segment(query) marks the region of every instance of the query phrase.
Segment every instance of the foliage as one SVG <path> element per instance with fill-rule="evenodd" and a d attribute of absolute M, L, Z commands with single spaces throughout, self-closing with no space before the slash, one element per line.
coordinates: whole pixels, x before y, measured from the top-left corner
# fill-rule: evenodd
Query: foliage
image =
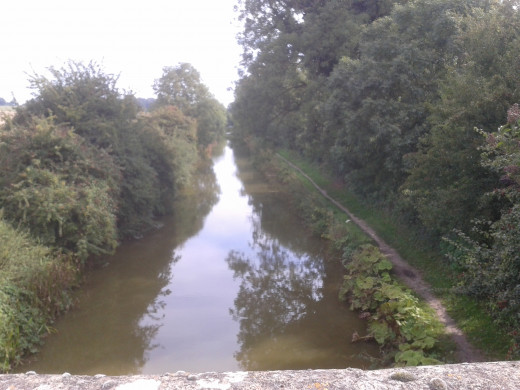
<path fill-rule="evenodd" d="M 494 183 L 497 179 L 496 174 L 480 164 L 480 147 L 484 142 L 484 138 L 474 131 L 475 126 L 489 132 L 498 128 L 503 122 L 505 112 L 510 105 L 519 99 L 518 63 L 515 59 L 520 55 L 520 42 L 519 15 L 507 2 L 488 11 L 476 10 L 461 22 L 464 28 L 456 40 L 458 55 L 457 61 L 450 65 L 447 73 L 440 84 L 439 92 L 441 97 L 431 108 L 432 114 L 429 119 L 432 126 L 430 133 L 423 137 L 419 152 L 406 157 L 409 175 L 403 187 L 404 194 L 411 200 L 423 225 L 438 236 L 449 233 L 454 227 L 469 233 L 470 221 L 474 218 L 496 219 L 496 204 L 483 201 L 482 196 L 493 188 Z"/>
<path fill-rule="evenodd" d="M 496 269 L 509 252 L 517 251 L 515 240 L 496 237 L 499 227 L 516 226 L 516 202 L 510 200 L 511 194 L 489 196 L 495 187 L 501 189 L 515 178 L 489 163 L 481 164 L 481 153 L 486 141 L 480 132 L 491 133 L 502 124 L 507 108 L 519 100 L 520 12 L 516 1 L 463 0 L 372 1 L 290 1 L 242 0 L 237 8 L 245 27 L 238 40 L 244 48 L 241 78 L 235 90 L 235 101 L 230 108 L 233 118 L 235 136 L 251 144 L 286 148 L 318 163 L 341 181 L 363 201 L 374 205 L 409 225 L 418 239 L 427 240 L 430 248 L 438 250 L 443 236 L 456 237 L 453 229 L 461 230 L 461 248 L 452 249 L 457 253 L 469 248 L 480 248 L 478 254 L 488 260 L 480 262 L 483 270 L 465 273 L 466 282 L 474 287 L 486 290 L 489 282 L 498 286 L 499 282 L 482 275 L 497 272 L 513 283 L 514 270 L 507 276 Z M 310 209 L 316 227 L 324 233 L 326 210 Z M 500 309 L 500 317 L 516 321 L 514 310 Z M 455 268 L 468 261 L 458 260 L 448 266 Z M 499 242 L 505 253 L 494 252 Z M 424 266 L 432 269 L 438 266 L 425 262 Z"/>
<path fill-rule="evenodd" d="M 502 324 L 507 326 L 516 342 L 510 351 L 510 356 L 518 357 L 520 353 L 518 346 L 520 336 L 516 330 L 520 325 L 520 179 L 520 110 L 517 103 L 508 110 L 508 123 L 487 136 L 487 142 L 483 148 L 482 161 L 483 165 L 501 175 L 500 186 L 487 196 L 501 199 L 504 206 L 498 221 L 474 221 L 474 229 L 480 240 L 472 239 L 460 231 L 457 240 L 450 240 L 452 247 L 451 257 L 461 269 L 461 287 L 463 291 L 486 302 L 493 316 Z"/>
<path fill-rule="evenodd" d="M 464 12 L 465 1 L 417 1 L 394 7 L 389 16 L 376 20 L 365 29 L 359 43 L 360 54 L 358 58 L 342 58 L 329 79 L 331 93 L 326 105 L 327 119 L 326 133 L 331 135 L 335 142 L 330 151 L 331 155 L 330 163 L 355 186 L 357 192 L 368 194 L 381 200 L 393 193 L 406 175 L 402 159 L 407 154 L 415 151 L 419 138 L 428 131 L 425 121 L 428 113 L 428 104 L 438 99 L 436 86 L 453 54 L 454 41 L 458 31 L 457 14 Z"/>
<path fill-rule="evenodd" d="M 0 160 L 0 203 L 4 209 L 6 218 L 27 229 L 44 244 L 74 253 L 84 260 L 91 254 L 109 253 L 115 248 L 117 236 L 114 195 L 118 193 L 119 177 L 120 172 L 110 156 L 86 143 L 81 137 L 75 134 L 66 126 L 55 124 L 53 118 L 35 120 L 27 127 L 15 127 L 0 134 L 1 149 Z"/>
<path fill-rule="evenodd" d="M 109 188 L 117 188 L 117 193 L 110 193 L 110 201 L 102 197 L 98 200 L 108 207 L 114 207 L 117 220 L 118 238 L 138 236 L 153 225 L 153 218 L 171 210 L 171 203 L 180 185 L 186 181 L 198 156 L 195 146 L 197 139 L 193 132 L 194 125 L 180 114 L 165 118 L 162 122 L 148 115 L 140 115 L 137 100 L 131 95 L 122 95 L 116 87 L 117 77 L 106 73 L 95 63 L 84 64 L 71 62 L 63 69 L 49 68 L 52 78 L 36 75 L 31 78 L 32 87 L 36 90 L 34 98 L 18 109 L 14 124 L 20 127 L 29 127 L 33 116 L 53 117 L 55 123 L 69 126 L 74 134 L 83 138 L 89 146 L 95 149 L 100 158 L 107 154 L 120 172 L 116 187 L 109 183 Z M 88 181 L 94 188 L 92 193 L 102 191 L 103 184 Z M 187 130 L 175 132 L 171 130 L 179 126 Z M 81 194 L 67 196 L 71 199 Z M 90 199 L 85 195 L 80 195 L 85 199 Z M 57 177 L 58 182 L 64 179 Z M 171 129 L 161 129 L 165 126 Z"/>
<path fill-rule="evenodd" d="M 243 63 L 248 69 L 243 71 L 243 77 L 236 89 L 236 98 L 231 110 L 238 125 L 235 129 L 245 134 L 259 136 L 274 145 L 308 146 L 313 145 L 320 151 L 324 150 L 317 139 L 321 132 L 320 104 L 327 92 L 324 78 L 330 73 L 342 55 L 355 53 L 357 45 L 356 38 L 362 28 L 364 17 L 345 3 L 330 1 L 309 2 L 305 1 L 270 2 L 260 0 L 254 1 L 240 1 L 239 18 L 245 22 L 244 31 L 239 38 L 244 48 Z"/>
<path fill-rule="evenodd" d="M 155 175 L 144 155 L 139 132 L 136 126 L 138 108 L 135 98 L 130 95 L 122 96 L 116 87 L 117 77 L 104 73 L 100 67 L 92 62 L 87 65 L 80 63 L 69 62 L 65 68 L 57 69 L 52 67 L 48 70 L 53 78 L 35 75 L 31 79 L 32 88 L 36 90 L 34 98 L 18 109 L 15 124 L 22 126 L 29 126 L 33 116 L 46 117 L 53 116 L 55 123 L 69 125 L 74 133 L 82 137 L 91 145 L 109 154 L 122 173 L 119 187 L 119 194 L 114 197 L 117 205 L 117 219 L 120 237 L 134 234 L 147 228 L 157 196 L 154 192 Z"/>
<path fill-rule="evenodd" d="M 137 105 L 135 99 L 130 95 L 122 96 L 116 86 L 117 76 L 105 73 L 100 66 L 92 62 L 87 65 L 70 61 L 67 65 L 60 69 L 52 67 L 48 68 L 51 78 L 40 75 L 33 75 L 30 80 L 31 88 L 35 90 L 34 97 L 23 106 L 18 108 L 17 123 L 22 123 L 32 116 L 54 116 L 57 123 L 65 123 L 73 127 L 75 133 L 85 138 L 88 142 L 105 149 L 111 149 L 117 147 L 119 141 L 123 140 L 129 123 L 134 120 L 137 112 Z"/>
<path fill-rule="evenodd" d="M 191 64 L 185 63 L 181 63 L 174 67 L 163 67 L 163 74 L 160 79 L 155 80 L 154 85 L 154 90 L 157 95 L 157 105 L 161 106 L 168 105 L 175 106 L 188 115 L 193 114 L 197 105 L 203 100 L 209 97 L 210 93 L 207 87 L 203 85 L 200 79 L 200 74 Z"/>
<path fill-rule="evenodd" d="M 198 159 L 196 144 L 196 122 L 182 113 L 179 109 L 173 106 L 158 107 L 148 115 L 139 117 L 141 133 L 140 139 L 146 158 L 157 177 L 156 190 L 159 200 L 154 203 L 154 213 L 160 215 L 171 212 L 173 204 L 172 199 L 178 192 L 190 179 Z"/>
<path fill-rule="evenodd" d="M 409 291 L 393 280 L 390 274 L 392 267 L 391 263 L 383 256 L 377 248 L 371 245 L 361 245 L 346 261 L 347 274 L 340 293 L 340 298 L 349 301 L 351 310 L 359 310 L 363 312 L 365 317 L 369 318 L 369 327 L 370 335 L 384 348 L 396 347 L 399 349 L 394 358 L 397 365 L 426 365 L 440 363 L 436 359 L 430 356 L 437 342 L 438 337 L 442 334 L 442 326 L 431 310 L 420 304 L 418 299 Z"/>
<path fill-rule="evenodd" d="M 210 93 L 207 87 L 201 82 L 199 72 L 191 65 L 187 63 L 181 63 L 174 67 L 167 67 L 163 68 L 163 74 L 160 79 L 155 80 L 154 87 L 157 97 L 156 107 L 168 106 L 169 105 L 177 107 L 184 115 L 191 117 L 197 120 L 197 129 L 198 141 L 202 147 L 206 147 L 222 138 L 224 134 L 226 123 L 226 112 L 224 108 Z"/>
<path fill-rule="evenodd" d="M 206 147 L 216 143 L 224 137 L 227 121 L 227 114 L 222 104 L 214 98 L 206 98 L 198 104 L 195 116 L 197 123 L 197 137 L 199 145 Z"/>
<path fill-rule="evenodd" d="M 72 302 L 67 291 L 74 282 L 76 273 L 75 268 L 65 256 L 56 257 L 48 248 L 37 244 L 25 234 L 14 229 L 2 219 L 0 219 L 0 371 L 7 371 L 14 365 L 18 364 L 25 353 L 35 351 L 40 343 L 40 337 L 49 330 L 47 323 L 58 313 L 68 308 Z"/>

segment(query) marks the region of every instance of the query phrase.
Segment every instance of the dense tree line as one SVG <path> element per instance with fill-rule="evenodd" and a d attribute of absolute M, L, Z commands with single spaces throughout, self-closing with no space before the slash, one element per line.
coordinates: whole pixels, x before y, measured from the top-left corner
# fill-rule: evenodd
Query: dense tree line
<path fill-rule="evenodd" d="M 139 236 L 154 226 L 154 218 L 173 212 L 173 200 L 188 181 L 211 144 L 224 135 L 226 111 L 201 82 L 197 71 L 187 64 L 164 69 L 163 77 L 154 83 L 159 99 L 145 112 L 141 111 L 138 101 L 132 94 L 122 94 L 117 87 L 117 77 L 106 73 L 95 63 L 84 64 L 71 62 L 62 68 L 50 68 L 50 77 L 35 75 L 30 79 L 35 97 L 16 109 L 16 115 L 0 128 L 0 286 L 0 359 L 0 368 L 7 368 L 36 342 L 49 316 L 67 307 L 66 291 L 78 270 L 93 256 L 112 253 L 120 240 Z M 190 93 L 192 106 L 184 106 L 174 96 Z M 23 242 L 27 250 L 11 251 L 17 242 Z M 167 79 L 177 81 L 173 88 L 167 89 Z M 39 326 L 35 335 L 34 326 L 25 326 L 31 321 Z M 48 283 L 60 287 L 48 292 Z M 40 259 L 37 253 L 46 253 Z"/>
<path fill-rule="evenodd" d="M 244 49 L 242 76 L 236 88 L 236 99 L 231 108 L 237 136 L 246 141 L 258 140 L 272 147 L 288 147 L 321 164 L 346 182 L 351 189 L 368 201 L 385 207 L 434 245 L 441 246 L 447 251 L 454 267 L 463 274 L 461 290 L 481 298 L 499 320 L 518 328 L 520 301 L 520 224 L 515 220 L 519 203 L 519 161 L 518 104 L 520 100 L 520 14 L 516 1 L 470 0 L 321 0 L 317 1 L 297 0 L 274 1 L 262 0 L 242 0 L 237 8 L 245 27 L 239 39 Z"/>

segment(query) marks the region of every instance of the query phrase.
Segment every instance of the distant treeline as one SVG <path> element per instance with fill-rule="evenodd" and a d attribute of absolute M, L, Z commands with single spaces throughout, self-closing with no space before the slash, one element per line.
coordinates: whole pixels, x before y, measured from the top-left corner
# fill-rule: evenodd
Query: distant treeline
<path fill-rule="evenodd" d="M 10 102 L 7 102 L 4 98 L 0 97 L 0 106 L 10 106 L 14 107 L 18 105 L 17 100 L 13 98 Z"/>
<path fill-rule="evenodd" d="M 512 346 L 511 355 L 519 354 L 520 297 L 520 108 L 520 12 L 516 1 L 464 0 L 352 0 L 286 1 L 248 0 L 241 3 L 239 11 L 245 28 L 239 39 L 244 49 L 242 75 L 235 92 L 236 99 L 231 108 L 236 136 L 248 142 L 262 143 L 275 148 L 289 148 L 321 164 L 342 180 L 366 202 L 385 208 L 404 224 L 415 227 L 416 235 L 446 253 L 447 266 L 459 276 L 459 293 L 470 294 L 485 303 L 496 320 L 510 330 L 518 344 Z"/>
<path fill-rule="evenodd" d="M 50 319 L 70 305 L 68 291 L 85 263 L 94 256 L 112 253 L 120 240 L 139 236 L 154 226 L 154 218 L 173 212 L 173 200 L 190 178 L 200 160 L 206 158 L 211 145 L 223 137 L 226 124 L 226 110 L 200 81 L 199 73 L 189 64 L 163 68 L 163 76 L 153 84 L 158 99 L 144 112 L 135 96 L 121 94 L 116 85 L 117 77 L 105 73 L 97 64 L 71 63 L 63 68 L 50 68 L 51 78 L 35 75 L 30 81 L 36 97 L 16 109 L 16 115 L 0 128 L 0 369 L 7 370 L 21 359 L 24 353 L 34 350 Z"/>
<path fill-rule="evenodd" d="M 138 104 L 143 110 L 147 111 L 151 110 L 153 106 L 156 101 L 156 99 L 152 98 L 137 98 L 137 102 Z"/>

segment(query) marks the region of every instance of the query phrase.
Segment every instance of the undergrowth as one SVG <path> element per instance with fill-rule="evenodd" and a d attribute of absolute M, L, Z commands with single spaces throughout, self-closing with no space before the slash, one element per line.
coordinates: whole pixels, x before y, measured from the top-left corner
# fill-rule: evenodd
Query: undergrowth
<path fill-rule="evenodd" d="M 337 253 L 342 253 L 347 274 L 340 295 L 341 299 L 349 300 L 352 310 L 359 311 L 362 317 L 368 319 L 368 336 L 353 335 L 354 340 L 375 340 L 381 346 L 384 366 L 392 362 L 396 365 L 409 365 L 436 364 L 445 358 L 452 346 L 439 345 L 438 340 L 444 340 L 443 327 L 431 309 L 395 280 L 391 275 L 392 266 L 373 244 L 372 240 L 345 216 L 345 214 L 316 192 L 313 186 L 293 169 L 269 152 L 263 151 L 254 155 L 256 165 L 270 178 L 282 185 L 291 195 L 290 200 L 307 225 L 313 232 L 331 243 L 331 248 Z M 316 183 L 321 186 L 326 184 L 321 177 L 317 177 Z"/>
<path fill-rule="evenodd" d="M 391 277 L 392 265 L 380 251 L 374 245 L 361 245 L 352 253 L 348 250 L 344 256 L 345 265 L 347 273 L 342 287 L 339 294 L 340 299 L 349 302 L 351 310 L 360 311 L 362 317 L 368 321 L 368 335 L 361 338 L 366 339 L 374 338 L 384 351 L 389 351 L 386 357 L 393 357 L 396 365 L 405 365 L 409 366 L 439 364 L 438 352 L 435 348 L 438 340 L 443 334 L 443 327 L 431 308 L 414 296 L 411 291 Z"/>
<path fill-rule="evenodd" d="M 71 304 L 71 300 L 68 290 L 75 283 L 77 268 L 73 266 L 68 258 L 62 256 L 58 256 L 46 247 L 36 243 L 25 234 L 18 231 L 2 220 L 0 212 L 0 372 L 7 372 L 14 366 L 20 363 L 25 354 L 36 352 L 41 342 L 41 337 L 51 330 L 48 324 L 58 313 L 68 309 Z"/>
<path fill-rule="evenodd" d="M 354 214 L 368 223 L 387 243 L 393 247 L 413 266 L 419 269 L 423 277 L 432 287 L 437 296 L 441 298 L 449 313 L 455 320 L 460 328 L 477 348 L 482 349 L 489 360 L 507 359 L 513 338 L 505 330 L 497 325 L 486 311 L 482 304 L 467 296 L 455 292 L 452 287 L 458 283 L 457 274 L 450 267 L 444 259 L 440 248 L 435 248 L 412 229 L 399 223 L 397 218 L 386 211 L 373 205 L 365 204 L 342 184 L 338 185 L 335 180 L 319 167 L 303 159 L 291 151 L 283 150 L 279 154 L 298 166 L 331 196 L 346 207 Z M 312 192 L 317 193 L 313 187 Z M 449 350 L 450 346 L 444 346 Z"/>

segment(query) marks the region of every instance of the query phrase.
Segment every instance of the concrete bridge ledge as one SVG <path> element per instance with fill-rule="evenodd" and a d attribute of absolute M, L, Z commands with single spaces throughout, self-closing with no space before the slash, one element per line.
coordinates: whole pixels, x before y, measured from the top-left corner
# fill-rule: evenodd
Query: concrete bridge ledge
<path fill-rule="evenodd" d="M 187 373 L 182 371 L 160 375 L 114 376 L 97 375 L 93 376 L 78 376 L 65 373 L 61 375 L 41 375 L 34 373 L 0 375 L 0 390 L 161 390 L 179 389 L 198 390 L 245 390 L 266 389 L 289 390 L 293 389 L 304 390 L 329 390 L 338 389 L 381 390 L 394 389 L 405 390 L 410 389 L 447 390 L 470 389 L 474 390 L 509 389 L 520 390 L 520 362 L 490 362 L 486 363 L 456 364 L 450 365 L 398 368 L 369 371 L 357 369 L 310 370 L 298 371 L 272 371 Z"/>

